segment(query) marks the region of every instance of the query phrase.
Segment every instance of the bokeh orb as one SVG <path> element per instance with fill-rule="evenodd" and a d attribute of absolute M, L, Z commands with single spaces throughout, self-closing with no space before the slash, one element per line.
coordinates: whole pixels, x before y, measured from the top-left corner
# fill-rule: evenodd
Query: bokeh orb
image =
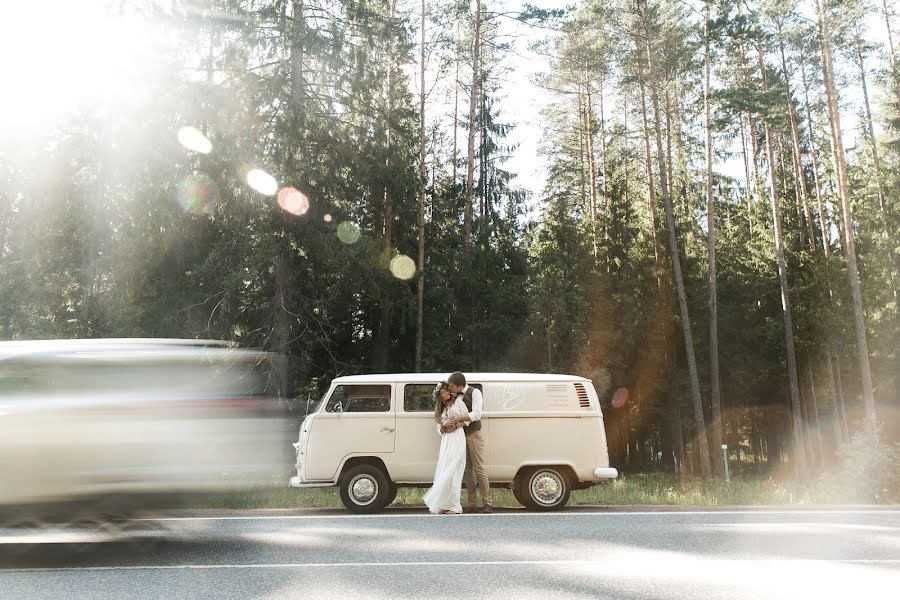
<path fill-rule="evenodd" d="M 194 174 L 184 178 L 178 183 L 176 193 L 176 200 L 183 210 L 196 214 L 207 214 L 212 212 L 218 199 L 218 188 L 214 181 L 204 174 Z"/>
<path fill-rule="evenodd" d="M 332 215 L 330 214 L 326 214 L 323 216 L 323 220 L 327 223 L 330 223 L 332 220 Z"/>
<path fill-rule="evenodd" d="M 261 194 L 269 196 L 276 194 L 278 190 L 278 184 L 274 177 L 262 169 L 251 169 L 246 176 L 246 181 L 249 186 L 256 191 Z"/>
<path fill-rule="evenodd" d="M 190 126 L 186 126 L 179 129 L 177 133 L 178 142 L 185 148 L 192 151 L 204 154 L 209 154 L 212 149 L 212 144 L 206 136 L 196 128 Z"/>
<path fill-rule="evenodd" d="M 285 187 L 278 192 L 277 199 L 278 205 L 285 211 L 293 215 L 298 216 L 305 214 L 309 209 L 310 205 L 308 197 L 306 195 L 292 187 Z"/>
<path fill-rule="evenodd" d="M 337 236 L 341 242 L 350 245 L 355 244 L 360 238 L 360 231 L 357 225 L 348 221 L 344 221 L 339 224 L 337 228 Z"/>
<path fill-rule="evenodd" d="M 413 260 L 409 256 L 403 255 L 398 255 L 391 260 L 390 265 L 390 270 L 393 276 L 402 280 L 409 280 L 416 274 L 416 266 Z"/>
<path fill-rule="evenodd" d="M 628 389 L 624 387 L 619 387 L 614 393 L 612 397 L 611 403 L 614 408 L 619 409 L 623 407 L 627 404 L 630 394 Z"/>

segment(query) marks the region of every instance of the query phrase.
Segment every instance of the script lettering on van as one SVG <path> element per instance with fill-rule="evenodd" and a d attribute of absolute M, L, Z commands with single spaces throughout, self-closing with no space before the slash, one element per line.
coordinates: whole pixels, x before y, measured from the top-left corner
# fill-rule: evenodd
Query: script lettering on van
<path fill-rule="evenodd" d="M 520 407 L 523 403 L 525 399 L 525 386 L 505 385 L 500 391 L 498 395 L 499 397 L 496 404 L 499 411 L 511 411 Z"/>

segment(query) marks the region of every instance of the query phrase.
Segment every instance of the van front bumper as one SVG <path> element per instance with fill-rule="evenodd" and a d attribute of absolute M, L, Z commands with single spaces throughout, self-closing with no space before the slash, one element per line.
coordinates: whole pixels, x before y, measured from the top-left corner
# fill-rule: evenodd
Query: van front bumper
<path fill-rule="evenodd" d="M 335 483 L 330 481 L 312 481 L 314 482 L 303 481 L 297 476 L 292 476 L 289 481 L 289 487 L 296 488 L 306 488 L 327 487 L 331 487 L 335 485 Z"/>
<path fill-rule="evenodd" d="M 599 480 L 612 480 L 617 478 L 618 474 L 617 469 L 613 468 L 596 468 L 593 472 L 594 477 Z"/>

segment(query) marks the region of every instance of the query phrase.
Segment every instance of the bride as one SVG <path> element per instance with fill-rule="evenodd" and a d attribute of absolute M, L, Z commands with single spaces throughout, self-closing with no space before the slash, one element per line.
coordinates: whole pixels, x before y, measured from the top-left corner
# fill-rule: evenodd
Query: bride
<path fill-rule="evenodd" d="M 451 395 L 446 382 L 442 382 L 435 389 L 435 419 L 438 429 L 442 435 L 439 456 L 434 477 L 433 485 L 424 496 L 424 501 L 431 513 L 438 513 L 447 515 L 460 514 L 462 510 L 460 499 L 462 482 L 466 459 L 466 442 L 463 427 L 447 422 L 455 417 L 469 415 L 461 395 Z"/>

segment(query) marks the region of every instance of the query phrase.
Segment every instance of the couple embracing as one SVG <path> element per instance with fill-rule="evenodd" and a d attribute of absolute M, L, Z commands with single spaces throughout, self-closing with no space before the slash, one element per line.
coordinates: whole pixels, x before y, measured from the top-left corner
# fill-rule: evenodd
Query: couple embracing
<path fill-rule="evenodd" d="M 434 392 L 436 427 L 442 438 L 433 485 L 425 494 L 424 500 L 431 513 L 452 515 L 461 513 L 461 484 L 465 482 L 468 500 L 466 512 L 476 512 L 476 483 L 484 504 L 481 512 L 492 513 L 491 491 L 484 462 L 484 444 L 481 433 L 483 402 L 482 391 L 467 385 L 465 376 L 460 372 L 453 372 L 446 382 L 439 383 Z"/>

